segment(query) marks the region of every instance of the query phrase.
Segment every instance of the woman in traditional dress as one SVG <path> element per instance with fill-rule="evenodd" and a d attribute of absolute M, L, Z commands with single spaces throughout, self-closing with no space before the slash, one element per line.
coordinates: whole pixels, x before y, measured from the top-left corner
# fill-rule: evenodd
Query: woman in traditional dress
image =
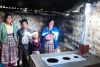
<path fill-rule="evenodd" d="M 8 12 L 6 15 L 5 13 L 4 22 L 1 23 L 0 28 L 0 39 L 1 45 L 0 43 L 1 49 L 1 62 L 3 65 L 3 67 L 14 67 L 14 66 L 17 62 L 17 55 L 18 57 L 17 53 L 18 55 L 17 50 L 18 52 L 16 42 L 17 42 L 17 38 L 16 33 L 17 33 L 15 24 L 13 23 L 12 22 L 12 18 L 10 14 Z"/>
<path fill-rule="evenodd" d="M 41 46 L 44 50 L 45 53 L 50 53 L 57 52 L 58 42 L 58 37 L 59 33 L 58 30 L 54 25 L 54 20 L 50 19 L 49 20 L 46 26 L 43 27 L 41 33 Z"/>

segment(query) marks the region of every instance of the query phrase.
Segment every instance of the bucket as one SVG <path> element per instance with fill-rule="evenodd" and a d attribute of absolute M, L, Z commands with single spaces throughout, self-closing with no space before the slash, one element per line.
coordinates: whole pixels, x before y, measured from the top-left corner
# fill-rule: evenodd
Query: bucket
<path fill-rule="evenodd" d="M 79 46 L 79 54 L 83 56 L 87 56 L 89 51 L 89 45 L 83 45 L 83 44 Z"/>

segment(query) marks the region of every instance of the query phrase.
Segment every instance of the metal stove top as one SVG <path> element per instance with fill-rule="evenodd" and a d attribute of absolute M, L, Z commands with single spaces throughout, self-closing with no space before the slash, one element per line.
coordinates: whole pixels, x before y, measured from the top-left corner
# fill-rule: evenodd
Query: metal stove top
<path fill-rule="evenodd" d="M 75 54 L 70 54 L 72 55 L 61 55 L 57 56 L 45 57 L 40 58 L 49 66 L 51 66 L 61 64 L 73 62 L 85 61 L 86 59 L 79 55 Z"/>

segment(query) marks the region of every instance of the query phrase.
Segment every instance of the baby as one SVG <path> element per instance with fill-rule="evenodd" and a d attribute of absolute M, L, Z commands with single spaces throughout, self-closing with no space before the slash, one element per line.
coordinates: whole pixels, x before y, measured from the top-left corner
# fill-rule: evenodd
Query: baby
<path fill-rule="evenodd" d="M 32 35 L 32 42 L 31 40 L 32 46 L 32 54 L 40 54 L 39 49 L 40 51 L 40 45 L 39 40 L 39 36 L 38 32 L 33 32 Z"/>

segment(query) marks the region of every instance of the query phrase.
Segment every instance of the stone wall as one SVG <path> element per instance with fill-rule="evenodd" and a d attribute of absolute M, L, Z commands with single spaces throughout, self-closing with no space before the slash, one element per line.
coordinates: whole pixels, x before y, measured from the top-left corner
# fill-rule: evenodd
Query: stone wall
<path fill-rule="evenodd" d="M 67 17 L 66 17 L 64 21 L 60 26 L 61 31 L 63 35 L 62 34 L 63 38 L 62 36 L 63 40 L 63 45 L 62 43 L 63 47 L 61 48 L 65 48 L 66 47 L 72 50 L 77 50 L 80 44 L 81 44 L 81 40 L 82 40 L 81 38 L 83 29 L 84 21 L 85 23 L 84 18 L 85 18 L 84 14 L 83 14 L 79 12 L 75 13 L 69 13 L 71 14 Z M 88 32 L 86 42 L 85 44 L 89 45 L 90 49 L 89 52 L 95 55 L 100 57 L 100 1 L 96 2 L 95 1 L 92 5 L 91 13 L 89 17 L 88 16 L 89 21 L 88 26 L 88 30 L 87 30 Z"/>
<path fill-rule="evenodd" d="M 84 21 L 84 17 L 83 13 L 79 12 L 71 12 L 68 17 L 67 15 L 64 20 L 63 18 L 63 21 L 61 25 L 60 26 L 61 31 L 60 29 L 61 33 L 62 31 L 61 35 L 62 33 L 63 42 L 62 46 L 64 46 L 62 48 L 66 47 L 71 50 L 77 50 L 80 44 L 82 31 L 83 26 L 82 28 Z"/>
<path fill-rule="evenodd" d="M 93 4 L 92 7 L 92 12 L 90 16 L 89 15 L 89 20 L 88 27 L 89 25 L 88 30 L 87 43 L 88 45 L 89 43 L 90 48 L 90 52 L 94 54 L 95 54 L 100 57 L 100 1 L 98 2 Z"/>

